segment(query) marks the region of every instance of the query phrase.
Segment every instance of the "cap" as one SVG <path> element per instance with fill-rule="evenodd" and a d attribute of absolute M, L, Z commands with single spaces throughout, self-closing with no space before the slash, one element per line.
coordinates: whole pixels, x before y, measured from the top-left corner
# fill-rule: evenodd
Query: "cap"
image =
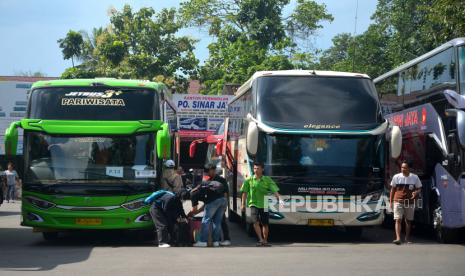
<path fill-rule="evenodd" d="M 165 160 L 164 166 L 167 168 L 174 168 L 175 166 L 175 164 L 173 160 L 167 160 L 166 162 Z"/>

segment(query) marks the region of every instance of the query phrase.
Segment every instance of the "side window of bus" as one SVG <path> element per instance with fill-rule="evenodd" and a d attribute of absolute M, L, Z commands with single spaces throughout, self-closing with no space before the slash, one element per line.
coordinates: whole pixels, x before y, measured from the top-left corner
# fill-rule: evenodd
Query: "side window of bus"
<path fill-rule="evenodd" d="M 457 91 L 456 78 L 456 60 L 453 49 L 452 47 L 410 67 L 399 74 L 397 94 L 399 96 L 403 95 L 403 102 L 408 108 L 409 104 L 419 101 L 418 95 L 421 94 L 428 96 L 433 92 L 441 92 L 445 89 L 452 89 Z"/>

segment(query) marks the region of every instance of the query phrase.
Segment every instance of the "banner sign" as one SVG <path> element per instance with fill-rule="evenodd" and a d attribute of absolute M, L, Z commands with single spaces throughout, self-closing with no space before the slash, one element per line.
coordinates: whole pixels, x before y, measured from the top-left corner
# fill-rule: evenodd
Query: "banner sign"
<path fill-rule="evenodd" d="M 234 97 L 232 95 L 218 96 L 194 94 L 173 94 L 173 100 L 177 110 L 178 126 L 181 139 L 182 138 L 203 138 L 214 133 L 223 122 L 227 112 L 228 101 Z"/>

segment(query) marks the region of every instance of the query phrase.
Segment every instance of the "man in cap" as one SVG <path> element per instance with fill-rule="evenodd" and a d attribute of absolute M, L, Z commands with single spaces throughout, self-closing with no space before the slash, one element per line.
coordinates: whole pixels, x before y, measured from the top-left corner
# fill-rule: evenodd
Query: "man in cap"
<path fill-rule="evenodd" d="M 174 192 L 175 193 L 179 193 L 183 187 L 182 177 L 178 174 L 176 173 L 175 168 L 175 164 L 173 160 L 167 160 L 164 164 L 163 176 L 161 180 L 161 189 L 168 191 Z"/>

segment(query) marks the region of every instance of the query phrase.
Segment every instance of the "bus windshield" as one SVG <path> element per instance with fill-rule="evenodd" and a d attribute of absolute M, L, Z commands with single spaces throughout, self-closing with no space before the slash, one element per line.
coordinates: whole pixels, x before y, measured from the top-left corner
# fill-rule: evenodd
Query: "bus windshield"
<path fill-rule="evenodd" d="M 260 134 L 260 144 L 257 155 L 257 160 L 264 163 L 266 174 L 277 176 L 300 176 L 304 177 L 319 176 L 331 176 L 335 175 L 346 176 L 366 177 L 373 167 L 379 168 L 383 167 L 383 142 L 381 136 L 321 136 L 273 135 Z"/>
<path fill-rule="evenodd" d="M 128 184 L 154 181 L 156 174 L 154 164 L 151 164 L 154 145 L 154 134 L 146 134 L 130 136 L 106 137 L 58 136 L 34 132 L 26 132 L 26 159 L 25 182 L 37 184 L 59 184 L 64 182 L 83 183 L 87 182 L 98 183 L 119 183 L 123 181 Z"/>
<path fill-rule="evenodd" d="M 257 111 L 259 119 L 271 126 L 284 128 L 337 129 L 371 129 L 383 122 L 379 103 L 375 88 L 371 80 L 366 78 L 348 77 L 306 76 L 270 76 L 258 78 L 258 90 Z"/>
<path fill-rule="evenodd" d="M 140 120 L 155 120 L 160 118 L 160 112 L 158 106 L 158 95 L 155 90 L 132 88 L 116 88 L 103 86 L 105 87 L 62 87 L 34 89 L 31 95 L 30 106 L 28 114 L 28 118 L 34 119 L 53 120 L 106 120 L 117 121 Z"/>

